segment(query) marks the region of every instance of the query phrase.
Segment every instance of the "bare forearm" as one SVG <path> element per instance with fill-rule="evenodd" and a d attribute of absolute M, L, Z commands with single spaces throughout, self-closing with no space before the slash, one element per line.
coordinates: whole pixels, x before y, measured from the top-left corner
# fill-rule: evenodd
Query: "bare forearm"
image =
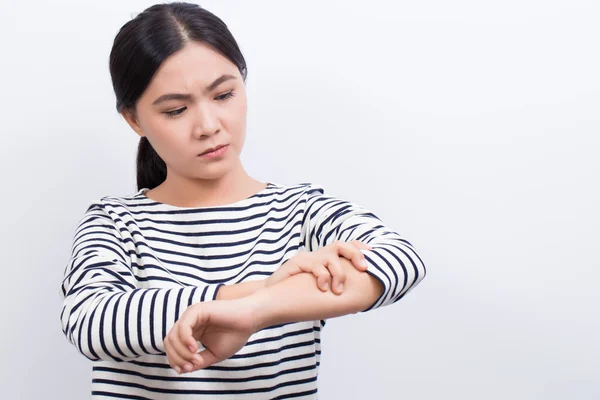
<path fill-rule="evenodd" d="M 243 300 L 249 302 L 259 330 L 274 325 L 291 322 L 326 319 L 359 312 L 366 309 L 374 303 L 383 292 L 383 287 L 379 281 L 366 272 L 358 271 L 348 259 L 339 258 L 346 272 L 345 288 L 342 294 L 336 295 L 331 290 L 323 292 L 316 286 L 316 279 L 312 274 L 302 273 L 291 277 L 269 287 L 261 288 Z"/>
<path fill-rule="evenodd" d="M 219 300 L 229 300 L 238 299 L 249 296 L 256 292 L 256 291 L 265 287 L 265 280 L 259 280 L 255 281 L 252 281 L 240 283 L 232 285 L 225 285 L 220 287 L 218 291 L 216 299 Z"/>

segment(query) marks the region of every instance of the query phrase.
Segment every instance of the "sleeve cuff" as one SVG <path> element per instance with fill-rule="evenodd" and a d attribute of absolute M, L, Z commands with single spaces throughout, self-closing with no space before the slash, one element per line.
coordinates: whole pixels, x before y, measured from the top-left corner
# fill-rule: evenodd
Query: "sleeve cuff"
<path fill-rule="evenodd" d="M 221 286 L 225 285 L 222 283 L 217 284 L 207 285 L 203 287 L 195 287 L 192 292 L 189 305 L 195 304 L 200 302 L 211 301 L 216 300 L 218 292 Z"/>

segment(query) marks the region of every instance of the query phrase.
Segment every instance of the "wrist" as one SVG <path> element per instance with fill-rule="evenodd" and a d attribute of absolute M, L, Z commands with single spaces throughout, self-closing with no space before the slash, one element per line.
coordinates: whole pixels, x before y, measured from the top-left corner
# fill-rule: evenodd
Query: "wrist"
<path fill-rule="evenodd" d="M 266 278 L 262 280 L 262 286 L 258 289 L 264 289 L 271 286 L 275 283 L 275 279 L 277 272 L 274 273 L 270 275 Z"/>
<path fill-rule="evenodd" d="M 266 305 L 268 301 L 269 291 L 269 287 L 265 279 L 264 286 L 255 291 L 254 293 L 244 299 L 244 306 L 251 317 L 255 327 L 255 331 L 261 330 L 271 325 L 268 316 L 268 311 Z"/>
<path fill-rule="evenodd" d="M 257 285 L 254 292 L 256 292 L 260 290 L 265 289 L 270 286 L 271 286 L 270 276 L 266 278 L 258 281 L 257 280 Z"/>
<path fill-rule="evenodd" d="M 230 300 L 242 298 L 246 297 L 263 288 L 266 287 L 266 280 L 264 279 L 259 280 L 244 282 L 236 284 L 228 285 L 222 285 L 218 290 L 216 295 L 215 300 Z"/>

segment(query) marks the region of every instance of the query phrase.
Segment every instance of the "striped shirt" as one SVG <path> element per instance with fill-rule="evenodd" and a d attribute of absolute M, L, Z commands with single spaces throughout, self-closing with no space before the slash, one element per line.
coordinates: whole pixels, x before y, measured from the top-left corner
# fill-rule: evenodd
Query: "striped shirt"
<path fill-rule="evenodd" d="M 322 186 L 310 183 L 285 185 L 268 182 L 267 187 L 252 196 L 228 205 L 203 207 L 179 207 L 155 201 L 145 195 L 146 188 L 125 197 L 107 196 L 91 202 L 75 230 L 70 258 L 66 266 L 61 287 L 62 304 L 61 321 L 64 335 L 84 356 L 93 361 L 91 390 L 94 398 L 167 399 L 189 398 L 252 399 L 317 398 L 317 378 L 321 354 L 320 332 L 326 324 L 324 320 L 290 323 L 266 328 L 253 334 L 245 346 L 232 357 L 205 369 L 179 375 L 168 364 L 162 339 L 188 306 L 197 302 L 214 300 L 220 286 L 266 278 L 288 259 L 302 249 L 312 251 L 338 240 L 348 242 L 355 239 L 369 244 L 374 248 L 362 251 L 369 264 L 368 273 L 380 281 L 384 289 L 382 294 L 366 311 L 394 303 L 425 277 L 425 266 L 413 246 L 370 211 L 355 203 L 326 194 Z"/>

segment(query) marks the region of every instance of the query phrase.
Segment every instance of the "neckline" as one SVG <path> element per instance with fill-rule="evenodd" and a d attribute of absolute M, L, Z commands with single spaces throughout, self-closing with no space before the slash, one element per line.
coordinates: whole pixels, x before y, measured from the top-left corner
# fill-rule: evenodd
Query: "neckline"
<path fill-rule="evenodd" d="M 146 205 L 158 206 L 164 209 L 183 211 L 195 211 L 214 210 L 240 206 L 249 202 L 265 193 L 277 185 L 271 182 L 266 182 L 267 186 L 259 191 L 250 196 L 232 203 L 210 206 L 183 207 L 161 202 L 150 198 L 146 196 L 145 192 L 151 189 L 147 188 L 142 188 L 137 192 L 136 196 L 138 196 L 151 202 Z"/>

